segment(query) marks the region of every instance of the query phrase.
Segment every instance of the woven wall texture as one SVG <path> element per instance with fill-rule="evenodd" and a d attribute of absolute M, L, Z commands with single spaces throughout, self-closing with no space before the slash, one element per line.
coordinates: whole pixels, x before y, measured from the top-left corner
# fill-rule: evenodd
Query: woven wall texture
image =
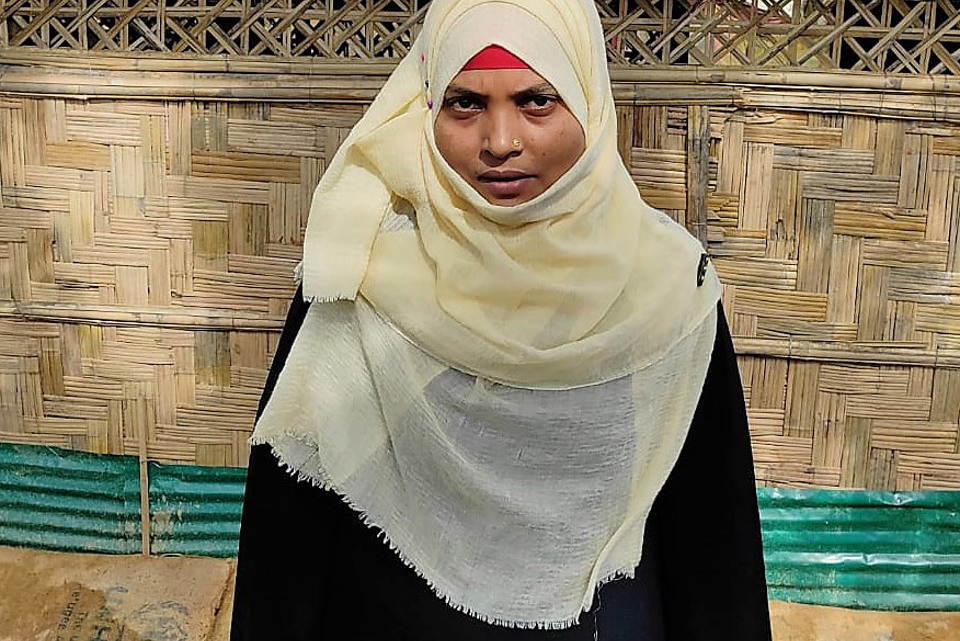
<path fill-rule="evenodd" d="M 0 441 L 57 445 L 97 452 L 129 453 L 165 462 L 244 465 L 253 414 L 294 286 L 291 273 L 298 259 L 309 196 L 328 159 L 364 108 L 357 104 L 27 98 L 8 94 L 0 102 Z M 724 303 L 736 337 L 752 426 L 758 479 L 768 485 L 907 489 L 960 488 L 960 213 L 958 181 L 960 127 L 940 122 L 770 109 L 630 104 L 620 106 L 621 150 L 644 196 L 704 238 L 725 285 Z"/>
<path fill-rule="evenodd" d="M 958 11 L 956 0 L 914 2 L 896 0 L 597 0 L 596 4 L 606 36 L 609 62 L 620 66 L 689 65 L 853 70 L 880 73 L 960 75 L 958 56 Z M 0 0 L 0 47 L 65 51 L 162 52 L 171 54 L 249 56 L 286 59 L 313 58 L 349 60 L 396 59 L 408 53 L 429 0 L 197 0 L 95 0 Z"/>

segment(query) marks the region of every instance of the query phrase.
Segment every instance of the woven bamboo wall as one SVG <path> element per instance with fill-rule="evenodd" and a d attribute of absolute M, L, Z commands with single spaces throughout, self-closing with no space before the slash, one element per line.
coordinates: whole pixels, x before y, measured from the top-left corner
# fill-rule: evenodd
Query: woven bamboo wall
<path fill-rule="evenodd" d="M 0 299 L 5 318 L 0 321 L 0 440 L 51 444 L 100 452 L 141 454 L 155 460 L 228 465 L 245 463 L 253 414 L 288 303 L 294 292 L 292 270 L 300 256 L 304 208 L 327 159 L 362 111 L 360 106 L 335 105 L 320 109 L 281 105 L 167 102 L 83 102 L 47 99 L 6 98 L 0 104 L 0 179 L 3 199 L 0 211 Z"/>
<path fill-rule="evenodd" d="M 153 74 L 110 59 L 110 83 L 75 62 L 48 73 L 26 68 L 0 75 L 0 441 L 51 444 L 98 452 L 123 452 L 167 462 L 243 465 L 254 411 L 290 297 L 309 196 L 326 163 L 384 77 L 355 75 L 349 82 L 314 74 L 246 78 L 241 74 L 203 75 L 184 66 Z M 763 484 L 825 487 L 960 488 L 960 223 L 958 94 L 949 84 L 900 89 L 831 87 L 865 81 L 862 77 L 818 76 L 821 88 L 803 87 L 805 78 L 690 74 L 668 71 L 615 73 L 622 153 L 646 199 L 682 221 L 706 243 L 725 284 L 724 301 L 735 335 L 749 407 L 758 477 Z"/>

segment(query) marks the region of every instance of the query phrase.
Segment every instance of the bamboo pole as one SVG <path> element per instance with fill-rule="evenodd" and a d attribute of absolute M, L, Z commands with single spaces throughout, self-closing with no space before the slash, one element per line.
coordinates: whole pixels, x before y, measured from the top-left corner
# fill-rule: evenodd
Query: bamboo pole
<path fill-rule="evenodd" d="M 822 341 L 744 337 L 734 337 L 734 347 L 738 355 L 772 357 L 801 361 L 837 363 L 856 365 L 873 365 L 927 367 L 934 367 L 946 369 L 960 369 L 960 349 L 931 349 L 918 343 L 898 343 L 890 341 L 880 342 L 841 343 Z"/>
<path fill-rule="evenodd" d="M 392 63 L 341 63 L 302 61 L 268 61 L 212 59 L 129 58 L 98 55 L 30 54 L 29 61 L 21 51 L 0 53 L 0 94 L 47 97 L 53 96 L 84 100 L 113 98 L 160 99 L 361 104 L 372 101 L 393 67 Z M 960 81 L 951 78 L 891 76 L 845 72 L 808 72 L 731 69 L 653 68 L 612 70 L 614 98 L 621 105 L 657 105 L 680 104 L 842 113 L 951 122 L 960 122 Z"/>
<path fill-rule="evenodd" d="M 281 331 L 284 321 L 283 317 L 210 308 L 202 309 L 151 308 L 147 307 L 91 305 L 19 301 L 0 301 L 0 319 L 7 318 L 27 321 L 69 323 L 108 326 L 160 327 L 170 329 L 193 330 L 267 331 Z"/>

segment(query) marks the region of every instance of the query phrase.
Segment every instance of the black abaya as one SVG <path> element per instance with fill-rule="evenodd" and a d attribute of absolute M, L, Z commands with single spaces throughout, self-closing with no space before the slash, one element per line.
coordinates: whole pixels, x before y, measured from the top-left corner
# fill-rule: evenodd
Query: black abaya
<path fill-rule="evenodd" d="M 647 524 L 642 561 L 635 578 L 616 580 L 601 587 L 590 611 L 582 615 L 579 624 L 564 630 L 521 630 L 489 625 L 449 607 L 389 548 L 378 531 L 367 527 L 335 494 L 304 483 L 282 469 L 266 445 L 252 447 L 242 516 L 231 641 L 319 641 L 329 639 L 366 641 L 767 641 L 771 639 L 759 521 L 749 438 L 741 386 L 729 332 L 721 308 L 711 363 L 691 428 L 676 465 L 655 502 Z M 261 401 L 258 417 L 271 394 L 308 307 L 298 291 L 291 306 Z"/>

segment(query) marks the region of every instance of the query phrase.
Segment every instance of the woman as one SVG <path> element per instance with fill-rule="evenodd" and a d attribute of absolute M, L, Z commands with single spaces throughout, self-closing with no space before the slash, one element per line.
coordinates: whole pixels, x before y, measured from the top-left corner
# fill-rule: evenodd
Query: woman
<path fill-rule="evenodd" d="M 761 546 L 745 413 L 731 343 L 719 305 L 719 283 L 694 238 L 643 202 L 617 154 L 614 110 L 599 19 L 591 0 L 433 0 L 419 38 L 337 154 L 316 189 L 307 230 L 300 290 L 289 313 L 255 426 L 241 534 L 232 639 L 275 639 L 770 639 Z"/>

